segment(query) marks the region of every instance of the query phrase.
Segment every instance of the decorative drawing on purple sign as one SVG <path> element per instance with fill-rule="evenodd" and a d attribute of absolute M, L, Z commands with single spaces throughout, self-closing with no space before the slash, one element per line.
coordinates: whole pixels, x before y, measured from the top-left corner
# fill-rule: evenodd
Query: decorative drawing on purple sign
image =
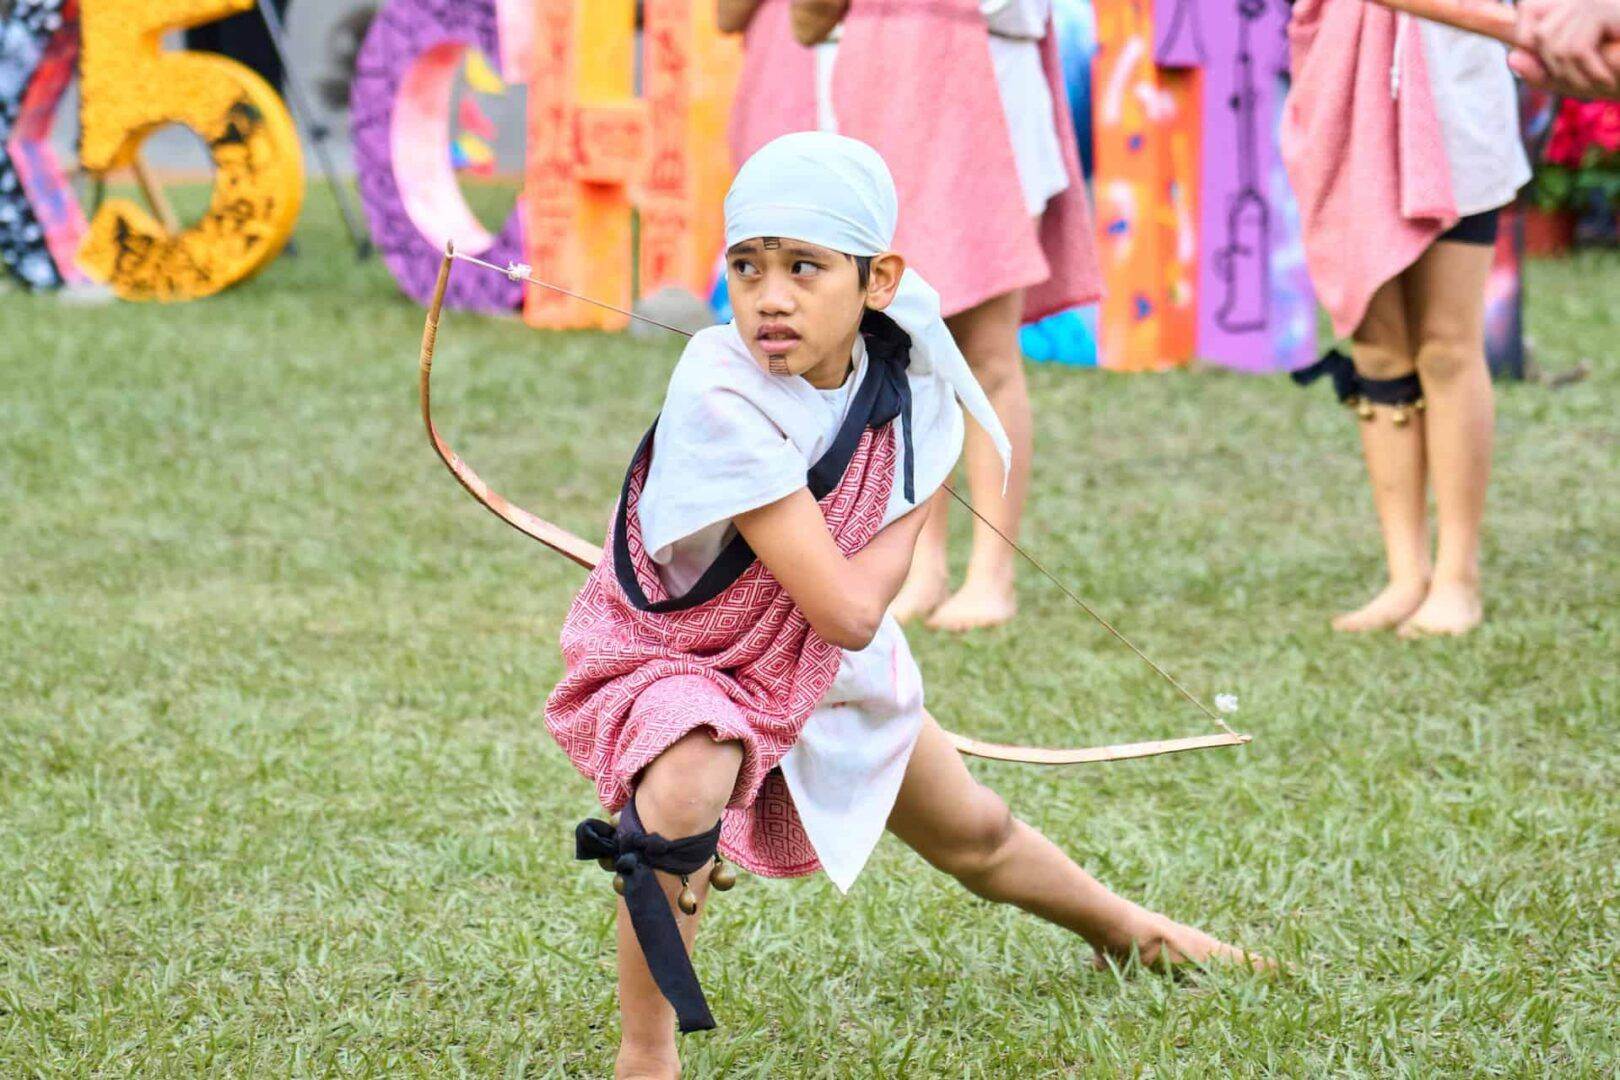
<path fill-rule="evenodd" d="M 1161 67 L 1202 68 L 1207 65 L 1209 56 L 1202 31 L 1199 0 L 1160 0 L 1155 12 L 1155 25 L 1162 28 L 1155 46 L 1155 62 Z"/>
<path fill-rule="evenodd" d="M 458 249 L 502 265 L 524 261 L 522 214 L 515 208 L 498 235 L 490 235 L 467 206 L 456 181 L 450 136 L 452 88 L 464 57 L 473 49 L 497 61 L 508 84 L 526 74 L 511 70 L 519 53 L 502 36 L 516 37 L 523 23 L 501 12 L 510 0 L 391 0 L 379 13 L 361 49 L 351 93 L 353 144 L 361 197 L 378 251 L 405 293 L 425 306 L 431 297 L 446 240 L 454 240 Z M 522 285 L 503 275 L 453 276 L 445 302 L 455 308 L 492 313 L 514 313 L 522 303 Z"/>
<path fill-rule="evenodd" d="M 1156 0 L 1157 19 L 1164 30 L 1155 45 L 1161 65 L 1199 68 L 1203 78 L 1203 102 L 1199 243 L 1197 355 L 1232 368 L 1260 372 L 1295 368 L 1314 359 L 1316 305 L 1303 262 L 1297 209 L 1281 163 L 1277 137 L 1287 87 L 1289 6 L 1282 0 Z"/>
<path fill-rule="evenodd" d="M 1227 198 L 1224 231 L 1214 238 L 1219 245 L 1212 253 L 1215 275 L 1222 286 L 1221 292 L 1212 298 L 1215 323 L 1228 334 L 1244 334 L 1266 331 L 1270 324 L 1271 207 L 1261 187 L 1259 131 L 1260 92 L 1256 77 L 1253 44 L 1256 22 L 1266 11 L 1265 0 L 1239 0 L 1238 44 L 1235 57 L 1236 89 L 1228 100 L 1237 131 L 1238 188 Z"/>

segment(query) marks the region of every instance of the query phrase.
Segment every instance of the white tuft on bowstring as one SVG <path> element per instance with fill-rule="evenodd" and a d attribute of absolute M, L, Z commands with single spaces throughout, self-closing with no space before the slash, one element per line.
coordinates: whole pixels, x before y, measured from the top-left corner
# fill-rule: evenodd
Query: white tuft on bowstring
<path fill-rule="evenodd" d="M 1232 694 L 1216 694 L 1215 699 L 1215 705 L 1220 713 L 1229 715 L 1238 711 L 1239 704 L 1237 695 Z"/>
<path fill-rule="evenodd" d="M 528 264 L 518 262 L 509 263 L 505 273 L 512 282 L 523 282 L 531 276 L 532 267 Z"/>

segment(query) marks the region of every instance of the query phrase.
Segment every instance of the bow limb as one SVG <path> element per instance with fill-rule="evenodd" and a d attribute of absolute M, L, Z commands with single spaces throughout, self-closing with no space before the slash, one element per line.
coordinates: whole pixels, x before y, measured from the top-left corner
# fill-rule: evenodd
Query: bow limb
<path fill-rule="evenodd" d="M 441 438 L 431 416 L 430 376 L 444 300 L 455 253 L 448 243 L 425 322 L 420 361 L 420 392 L 423 420 L 433 447 L 457 481 L 474 499 L 508 524 L 588 570 L 595 568 L 601 557 L 601 549 L 515 505 L 491 489 Z M 968 756 L 1021 764 L 1054 766 L 1130 760 L 1196 750 L 1248 744 L 1251 736 L 1228 732 L 1178 739 L 1071 749 L 1015 746 L 973 739 L 942 729 L 957 751 Z"/>
<path fill-rule="evenodd" d="M 419 384 L 423 420 L 433 447 L 457 481 L 481 504 L 514 528 L 587 569 L 594 568 L 600 556 L 598 547 L 512 503 L 491 489 L 439 435 L 431 413 L 430 379 L 444 299 L 455 256 L 453 245 L 447 244 L 426 319 L 421 351 Z"/>
<path fill-rule="evenodd" d="M 1225 732 L 1168 740 L 1150 741 L 1086 748 L 1063 749 L 1019 746 L 993 743 L 967 737 L 942 729 L 953 746 L 963 755 L 1022 764 L 1065 765 L 1100 763 L 1147 758 L 1182 752 L 1244 745 L 1252 741 L 1252 736 Z"/>

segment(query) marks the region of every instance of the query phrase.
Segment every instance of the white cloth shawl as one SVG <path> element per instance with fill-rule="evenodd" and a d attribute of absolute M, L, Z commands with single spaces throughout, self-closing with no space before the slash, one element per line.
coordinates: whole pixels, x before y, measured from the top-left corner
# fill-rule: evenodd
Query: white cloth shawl
<path fill-rule="evenodd" d="M 692 339 L 673 373 L 655 436 L 653 458 L 639 509 L 645 545 L 673 594 L 684 593 L 721 550 L 735 516 L 776 501 L 805 486 L 805 473 L 830 444 L 840 417 L 828 414 L 826 396 L 801 378 L 770 375 L 753 358 L 734 324 L 707 328 Z M 855 139 L 823 133 L 803 133 L 781 137 L 760 150 L 741 170 L 726 201 L 727 246 L 764 235 L 798 239 L 852 254 L 882 254 L 895 224 L 896 199 L 891 176 L 876 151 Z M 908 270 L 887 313 L 913 340 L 908 375 L 912 392 L 916 498 L 921 504 L 935 492 L 956 465 L 962 445 L 962 405 L 992 437 L 1006 469 L 1011 455 L 1005 431 L 941 318 L 937 294 L 916 272 Z M 885 523 L 909 511 L 897 479 Z M 850 390 L 866 375 L 863 349 L 857 340 Z"/>
<path fill-rule="evenodd" d="M 794 238 L 854 256 L 874 256 L 890 251 L 898 218 L 898 200 L 892 176 L 878 152 L 858 140 L 826 132 L 800 132 L 779 137 L 758 150 L 740 169 L 725 200 L 725 242 L 728 247 L 757 237 Z M 907 269 L 887 313 L 912 340 L 910 372 L 917 375 L 934 375 L 949 385 L 970 416 L 990 435 L 1006 471 L 1010 470 L 1010 445 L 1003 427 L 943 320 L 938 293 L 915 271 Z"/>

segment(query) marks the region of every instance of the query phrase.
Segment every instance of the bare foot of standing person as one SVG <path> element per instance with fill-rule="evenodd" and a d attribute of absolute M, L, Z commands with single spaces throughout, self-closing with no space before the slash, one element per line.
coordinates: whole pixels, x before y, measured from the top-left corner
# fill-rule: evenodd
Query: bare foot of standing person
<path fill-rule="evenodd" d="M 1004 478 L 1000 460 L 989 437 L 971 419 L 967 422 L 965 453 L 968 488 L 974 506 L 994 527 L 974 519 L 972 548 L 964 585 L 935 611 L 927 626 L 957 632 L 1007 623 L 1016 614 L 1015 551 L 996 531 L 1017 541 L 1030 480 L 1033 445 L 1033 422 L 1019 338 L 1024 302 L 1022 289 L 993 298 L 946 321 L 1003 425 L 1011 445 L 1011 473 Z"/>

